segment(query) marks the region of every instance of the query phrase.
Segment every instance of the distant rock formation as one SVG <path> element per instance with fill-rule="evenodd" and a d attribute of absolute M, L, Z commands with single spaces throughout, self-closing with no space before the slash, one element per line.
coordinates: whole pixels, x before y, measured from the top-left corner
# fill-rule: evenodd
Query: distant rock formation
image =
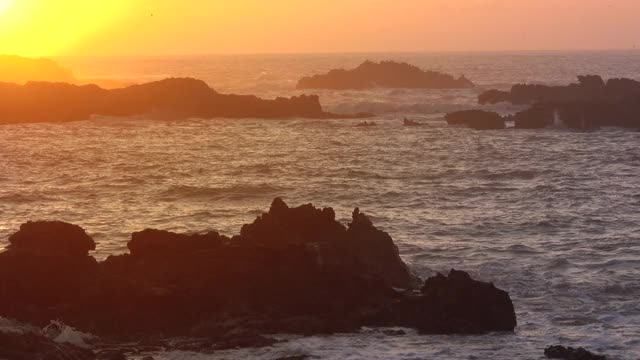
<path fill-rule="evenodd" d="M 58 63 L 53 60 L 43 58 L 35 59 L 23 57 L 15 55 L 0 55 L 0 82 L 23 84 L 30 81 L 38 81 L 61 82 L 74 83 L 76 80 L 71 70 L 61 67 Z"/>
<path fill-rule="evenodd" d="M 449 125 L 463 125 L 473 129 L 480 130 L 502 129 L 505 128 L 505 121 L 498 113 L 479 110 L 466 110 L 464 111 L 459 111 L 446 114 L 445 119 Z"/>
<path fill-rule="evenodd" d="M 508 102 L 519 105 L 532 105 L 529 109 L 517 113 L 507 119 L 514 121 L 516 128 L 535 129 L 556 126 L 578 129 L 591 129 L 607 126 L 631 128 L 640 128 L 640 82 L 629 79 L 610 79 L 605 82 L 600 76 L 588 75 L 578 77 L 579 83 L 566 86 L 528 85 L 522 84 L 514 85 L 510 91 L 490 90 L 480 95 L 478 100 L 480 104 L 494 104 L 500 102 Z"/>
<path fill-rule="evenodd" d="M 0 315 L 42 326 L 52 319 L 58 319 L 75 328 L 109 338 L 152 335 L 202 337 L 223 343 L 262 343 L 259 334 L 288 333 L 308 335 L 358 330 L 363 325 L 413 327 L 424 333 L 449 334 L 515 330 L 516 316 L 509 295 L 490 284 L 472 280 L 467 273 L 452 270 L 448 276 L 438 275 L 425 283 L 411 274 L 389 234 L 375 227 L 369 218 L 357 209 L 353 211 L 351 223 L 346 226 L 336 221 L 333 208 L 320 209 L 309 204 L 293 208 L 280 199 L 275 199 L 269 211 L 241 229 L 240 235 L 229 238 L 214 232 L 202 235 L 185 235 L 155 230 L 134 233 L 128 245 L 130 253 L 111 257 L 100 263 L 86 253 L 93 245 L 82 230 L 73 225 L 54 222 L 33 222 L 21 227 L 13 236 L 10 248 L 0 256 Z M 229 339 L 230 334 L 242 334 L 242 339 Z M 54 244 L 60 244 L 64 250 L 56 252 Z"/>
<path fill-rule="evenodd" d="M 353 70 L 332 70 L 325 74 L 301 78 L 297 85 L 297 89 L 333 89 L 338 90 L 351 89 L 360 90 L 378 87 L 387 88 L 409 88 L 442 89 L 469 88 L 474 87 L 473 83 L 463 76 L 457 79 L 448 74 L 432 71 L 424 71 L 413 65 L 391 61 L 383 61 L 379 63 L 366 61 Z"/>
<path fill-rule="evenodd" d="M 274 100 L 265 100 L 254 96 L 221 94 L 212 89 L 203 81 L 190 78 L 170 78 L 164 80 L 112 90 L 103 89 L 95 85 L 79 86 L 65 83 L 29 82 L 25 85 L 0 83 L 0 123 L 45 122 L 60 122 L 84 120 L 89 119 L 92 115 L 121 116 L 152 115 L 156 117 L 173 119 L 230 117 L 231 118 L 253 117 L 260 118 L 284 118 L 297 117 L 322 119 L 331 118 L 358 118 L 371 117 L 372 114 L 341 115 L 324 112 L 317 96 L 305 95 L 288 98 L 279 97 Z"/>

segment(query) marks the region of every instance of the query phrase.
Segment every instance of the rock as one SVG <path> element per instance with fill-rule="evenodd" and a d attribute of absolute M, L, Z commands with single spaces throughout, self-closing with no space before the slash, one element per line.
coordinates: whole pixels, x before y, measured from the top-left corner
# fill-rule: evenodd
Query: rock
<path fill-rule="evenodd" d="M 474 334 L 498 331 L 511 332 L 516 326 L 516 317 L 513 305 L 507 292 L 497 289 L 493 284 L 472 280 L 468 273 L 461 271 L 451 270 L 448 276 L 439 274 L 426 280 L 419 296 L 410 294 L 402 298 L 385 311 L 377 314 L 373 321 L 376 325 L 408 327 L 415 328 L 420 332 L 426 334 Z"/>
<path fill-rule="evenodd" d="M 349 70 L 332 70 L 325 74 L 301 78 L 297 85 L 297 89 L 332 89 L 336 90 L 351 89 L 361 90 L 378 87 L 389 88 L 421 88 L 438 89 L 471 88 L 475 85 L 463 76 L 457 79 L 450 75 L 433 71 L 424 71 L 419 68 L 406 63 L 402 63 L 391 61 L 383 61 L 379 63 L 366 61 L 355 69 Z"/>
<path fill-rule="evenodd" d="M 516 128 L 534 129 L 548 127 L 565 127 L 574 129 L 587 130 L 608 126 L 612 126 L 628 128 L 640 128 L 640 82 L 629 79 L 610 79 L 605 82 L 600 76 L 589 75 L 578 77 L 578 83 L 565 86 L 553 86 L 518 84 L 513 86 L 509 92 L 494 90 L 487 91 L 479 96 L 478 101 L 482 104 L 491 104 L 503 101 L 507 101 L 518 105 L 532 105 L 529 109 L 517 113 L 509 118 L 515 121 Z"/>
<path fill-rule="evenodd" d="M 466 110 L 464 111 L 459 111 L 446 114 L 445 118 L 449 125 L 464 125 L 473 129 L 480 130 L 502 129 L 505 128 L 505 121 L 498 113 L 479 110 Z"/>
<path fill-rule="evenodd" d="M 545 349 L 544 353 L 547 358 L 554 359 L 579 360 L 606 360 L 606 356 L 602 355 L 597 355 L 592 353 L 581 347 L 576 349 L 570 347 L 566 347 L 558 345 L 556 346 L 550 346 Z"/>
<path fill-rule="evenodd" d="M 31 332 L 24 333 L 0 332 L 0 359 L 15 360 L 31 360 L 35 359 L 58 360 L 91 360 L 95 359 L 93 351 L 84 349 L 65 343 L 57 343 L 50 339 L 41 335 Z"/>
<path fill-rule="evenodd" d="M 221 246 L 224 241 L 230 240 L 216 232 L 212 232 L 202 235 L 197 234 L 191 235 L 178 234 L 166 231 L 148 229 L 141 232 L 133 232 L 131 240 L 127 245 L 132 256 L 175 256 L 182 253 L 190 253 L 198 251 L 203 251 L 215 249 Z"/>
<path fill-rule="evenodd" d="M 281 357 L 274 360 L 304 360 L 309 358 L 309 356 L 305 355 L 295 355 L 297 356 L 293 356 Z"/>
<path fill-rule="evenodd" d="M 35 254 L 56 255 L 63 255 L 80 257 L 87 256 L 90 250 L 95 250 L 95 241 L 79 226 L 63 222 L 55 221 L 42 221 L 30 222 L 32 221 L 22 224 L 19 231 L 9 237 L 10 246 L 9 249 L 17 251 L 27 252 Z"/>
<path fill-rule="evenodd" d="M 71 82 L 75 82 L 75 78 L 70 70 L 62 67 L 56 62 L 52 60 L 43 58 L 35 59 L 12 55 L 0 55 L 0 82 L 23 84 L 29 81 Z"/>
<path fill-rule="evenodd" d="M 0 255 L 0 295 L 0 315 L 40 325 L 56 318 L 75 328 L 105 338 L 200 337 L 210 341 L 194 345 L 213 349 L 217 347 L 260 346 L 266 342 L 255 334 L 287 333 L 309 335 L 356 331 L 363 326 L 412 327 L 431 333 L 465 333 L 514 329 L 516 319 L 507 293 L 454 271 L 447 277 L 430 279 L 420 293 L 399 289 L 419 289 L 421 280 L 411 275 L 390 235 L 375 227 L 371 219 L 357 208 L 352 212 L 352 221 L 346 226 L 338 222 L 333 208 L 317 208 L 310 204 L 290 208 L 281 198 L 275 198 L 268 212 L 242 227 L 240 234 L 230 239 L 213 232 L 202 235 L 187 235 L 155 230 L 147 230 L 133 234 L 129 244 L 130 254 L 112 256 L 99 263 L 87 255 L 87 244 L 79 250 L 48 253 L 20 250 L 20 246 L 33 243 L 22 240 Z M 64 238 L 52 237 L 47 244 L 54 249 L 57 242 L 66 243 Z M 80 228 L 66 226 L 74 234 L 85 234 Z"/>
<path fill-rule="evenodd" d="M 304 95 L 287 98 L 280 97 L 272 100 L 267 100 L 248 95 L 221 94 L 212 89 L 203 81 L 190 78 L 171 78 L 162 80 L 118 89 L 107 90 L 95 85 L 78 86 L 66 83 L 31 82 L 22 85 L 0 82 L 0 123 L 47 122 L 61 122 L 87 120 L 93 115 L 106 116 L 146 116 L 163 119 L 208 118 L 226 117 L 233 118 L 253 117 L 258 118 L 285 118 L 298 117 L 319 119 L 371 117 L 371 114 L 340 115 L 322 111 L 318 95 Z"/>

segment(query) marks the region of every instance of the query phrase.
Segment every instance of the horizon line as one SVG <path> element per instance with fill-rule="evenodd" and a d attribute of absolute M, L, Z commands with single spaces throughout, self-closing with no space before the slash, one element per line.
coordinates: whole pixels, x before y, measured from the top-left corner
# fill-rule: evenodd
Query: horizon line
<path fill-rule="evenodd" d="M 40 58 L 88 57 L 181 57 L 214 56 L 252 56 L 307 55 L 372 55 L 395 54 L 405 55 L 414 54 L 474 54 L 527 53 L 550 53 L 575 52 L 579 53 L 596 52 L 629 52 L 640 51 L 640 48 L 632 47 L 634 48 L 563 48 L 535 49 L 506 49 L 484 50 L 384 50 L 350 51 L 327 51 L 309 52 L 303 51 L 245 52 L 203 52 L 167 53 L 156 53 L 136 54 L 132 53 L 112 54 L 72 54 L 26 55 L 6 53 L 0 53 L 0 55 L 16 55 L 25 57 Z"/>

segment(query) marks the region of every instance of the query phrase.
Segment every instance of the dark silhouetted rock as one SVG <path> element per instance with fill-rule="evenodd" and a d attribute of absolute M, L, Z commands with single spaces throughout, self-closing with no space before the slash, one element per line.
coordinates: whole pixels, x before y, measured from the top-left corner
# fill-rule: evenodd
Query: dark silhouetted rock
<path fill-rule="evenodd" d="M 32 360 L 36 359 L 51 360 L 91 360 L 95 359 L 93 351 L 84 349 L 69 344 L 61 343 L 57 343 L 50 339 L 41 335 L 30 332 L 25 333 L 9 332 L 0 332 L 0 359 L 15 360 Z"/>
<path fill-rule="evenodd" d="M 480 130 L 502 129 L 505 128 L 505 121 L 498 113 L 479 110 L 466 110 L 464 111 L 459 111 L 446 114 L 445 119 L 449 125 L 463 125 L 473 129 Z"/>
<path fill-rule="evenodd" d="M 424 71 L 413 65 L 391 61 L 383 61 L 379 63 L 366 61 L 355 69 L 349 70 L 332 70 L 326 74 L 301 78 L 297 85 L 297 89 L 355 89 L 360 90 L 378 87 L 389 88 L 421 88 L 438 89 L 471 88 L 475 85 L 463 76 L 457 79 L 450 75 L 432 71 Z"/>
<path fill-rule="evenodd" d="M 597 355 L 592 353 L 581 347 L 576 349 L 570 347 L 566 347 L 558 345 L 556 346 L 550 346 L 545 349 L 544 353 L 547 358 L 554 359 L 579 360 L 606 360 L 606 356 L 602 355 Z"/>
<path fill-rule="evenodd" d="M 55 221 L 38 221 L 36 222 L 29 222 L 22 224 L 19 231 L 9 237 L 10 249 L 22 251 L 37 254 L 79 256 L 87 256 L 89 251 L 95 250 L 95 241 L 79 226 L 63 222 Z"/>
<path fill-rule="evenodd" d="M 0 255 L 0 315 L 39 325 L 58 319 L 78 329 L 105 337 L 160 336 L 191 336 L 208 339 L 203 346 L 213 349 L 224 347 L 253 346 L 267 343 L 255 334 L 288 333 L 309 335 L 356 331 L 363 325 L 414 327 L 424 332 L 439 333 L 461 333 L 514 330 L 515 316 L 507 293 L 453 271 L 448 278 L 429 279 L 421 294 L 409 291 L 421 286 L 421 280 L 412 276 L 389 235 L 375 227 L 370 218 L 356 208 L 347 227 L 338 222 L 332 208 L 317 208 L 310 204 L 290 208 L 281 198 L 275 198 L 268 212 L 242 227 L 240 234 L 230 239 L 215 233 L 187 235 L 155 230 L 147 230 L 133 234 L 129 244 L 130 254 L 112 256 L 99 263 L 87 254 L 87 246 L 69 251 L 54 250 L 57 242 L 65 246 L 67 237 L 57 236 L 46 238 L 47 251 L 26 251 L 42 241 L 38 231 L 19 231 L 21 240 Z M 64 234 L 85 234 L 82 230 L 66 224 Z M 39 241 L 29 240 L 30 234 Z"/>
<path fill-rule="evenodd" d="M 473 334 L 494 331 L 513 331 L 516 326 L 516 317 L 513 305 L 507 292 L 498 289 L 492 284 L 473 280 L 466 272 L 451 270 L 448 276 L 439 274 L 426 280 L 420 295 L 410 295 L 403 297 L 384 312 L 376 315 L 374 323 L 389 326 L 399 326 L 417 328 L 421 333 L 434 334 Z"/>
<path fill-rule="evenodd" d="M 340 115 L 324 112 L 316 95 L 305 95 L 267 100 L 248 95 L 234 95 L 217 93 L 201 80 L 186 78 L 171 78 L 164 80 L 126 87 L 121 89 L 106 90 L 94 85 L 77 86 L 65 83 L 30 82 L 23 86 L 9 83 L 0 83 L 0 123 L 45 122 L 63 122 L 89 119 L 92 115 L 115 116 L 129 116 L 150 115 L 154 118 L 179 119 L 190 118 L 215 118 L 219 117 L 240 118 L 252 117 L 259 118 L 286 118 L 297 117 L 321 119 L 340 118 L 360 118 L 371 117 L 371 114 Z"/>
<path fill-rule="evenodd" d="M 216 232 L 212 232 L 202 235 L 198 234 L 190 235 L 177 234 L 172 232 L 150 229 L 139 232 L 135 232 L 127 245 L 132 256 L 175 256 L 182 253 L 190 253 L 215 249 L 221 246 L 223 241 L 229 239 Z"/>
<path fill-rule="evenodd" d="M 515 123 L 516 128 L 536 129 L 552 126 L 586 130 L 609 126 L 632 128 L 640 128 L 640 82 L 629 79 L 610 79 L 606 82 L 599 76 L 588 75 L 578 77 L 579 83 L 563 86 L 553 86 L 518 84 L 513 86 L 509 92 L 490 90 L 480 95 L 478 99 L 481 104 L 492 104 L 504 101 L 519 105 L 532 105 L 529 109 L 520 112 L 510 117 Z"/>

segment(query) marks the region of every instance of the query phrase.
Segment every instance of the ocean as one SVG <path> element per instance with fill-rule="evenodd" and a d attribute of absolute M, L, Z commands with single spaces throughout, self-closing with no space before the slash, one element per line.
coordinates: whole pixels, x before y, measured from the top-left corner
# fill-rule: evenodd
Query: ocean
<path fill-rule="evenodd" d="M 157 359 L 273 359 L 284 356 L 308 355 L 313 359 L 539 359 L 546 345 L 583 346 L 616 359 L 640 359 L 640 132 L 610 128 L 589 133 L 561 129 L 477 131 L 447 126 L 442 117 L 448 111 L 478 107 L 475 96 L 489 88 L 505 89 L 518 82 L 568 84 L 580 73 L 640 79 L 640 51 L 596 52 L 262 55 L 163 57 L 59 57 L 58 62 L 73 69 L 78 78 L 106 78 L 126 82 L 152 81 L 172 76 L 188 76 L 202 79 L 219 92 L 257 95 L 270 98 L 311 93 L 320 95 L 324 110 L 335 112 L 374 112 L 378 127 L 354 127 L 358 120 L 252 119 L 194 119 L 177 121 L 105 117 L 65 124 L 20 124 L 0 126 L 0 249 L 21 224 L 29 220 L 62 220 L 80 225 L 97 241 L 96 258 L 125 252 L 131 232 L 151 228 L 183 232 L 219 231 L 231 236 L 269 207 L 272 198 L 282 196 L 290 205 L 311 204 L 334 207 L 338 218 L 346 224 L 355 206 L 371 216 L 375 225 L 389 232 L 399 247 L 402 256 L 416 274 L 425 277 L 456 267 L 511 293 L 519 322 L 515 334 L 492 334 L 480 336 L 422 336 L 410 331 L 403 337 L 390 337 L 373 328 L 354 334 L 302 338 L 281 335 L 290 340 L 271 348 L 227 351 L 211 354 L 176 352 L 151 354 Z M 353 68 L 366 59 L 407 61 L 418 66 L 468 77 L 478 85 L 476 89 L 440 90 L 295 91 L 297 78 L 335 68 Z M 486 108 L 507 114 L 520 108 L 502 104 Z M 422 127 L 402 127 L 403 117 L 427 123 Z"/>

